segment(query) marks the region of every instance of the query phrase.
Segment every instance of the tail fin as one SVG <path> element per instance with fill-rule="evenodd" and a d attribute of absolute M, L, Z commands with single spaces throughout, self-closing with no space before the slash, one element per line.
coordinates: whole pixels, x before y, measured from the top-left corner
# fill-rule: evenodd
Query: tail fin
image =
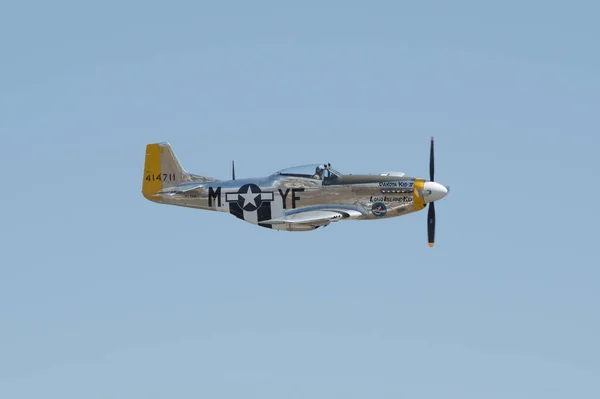
<path fill-rule="evenodd" d="M 171 147 L 168 143 L 154 143 L 146 145 L 146 153 L 143 180 L 142 192 L 145 197 L 152 201 L 161 202 L 161 197 L 152 196 L 164 188 L 175 186 L 192 180 L 191 175 L 186 172 L 182 167 L 174 153 Z"/>

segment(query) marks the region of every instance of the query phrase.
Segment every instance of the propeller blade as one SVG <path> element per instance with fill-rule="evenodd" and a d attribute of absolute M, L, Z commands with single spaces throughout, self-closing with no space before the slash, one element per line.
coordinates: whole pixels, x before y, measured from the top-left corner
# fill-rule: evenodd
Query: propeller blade
<path fill-rule="evenodd" d="M 430 202 L 432 203 L 429 203 L 428 216 L 428 224 L 427 228 L 428 238 L 429 247 L 433 247 L 434 245 L 435 231 L 435 209 L 434 202 Z"/>
<path fill-rule="evenodd" d="M 235 180 L 235 167 L 233 159 L 232 162 L 232 180 Z"/>
<path fill-rule="evenodd" d="M 431 137 L 430 152 L 430 181 L 435 181 L 434 178 L 434 139 L 435 138 Z"/>

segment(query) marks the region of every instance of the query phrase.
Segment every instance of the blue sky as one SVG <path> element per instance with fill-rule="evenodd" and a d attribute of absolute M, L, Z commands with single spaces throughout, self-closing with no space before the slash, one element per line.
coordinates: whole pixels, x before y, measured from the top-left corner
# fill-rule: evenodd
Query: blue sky
<path fill-rule="evenodd" d="M 3 143 L 2 254 L 0 281 L 0 397 L 7 398 L 336 398 L 531 398 L 598 397 L 600 333 L 596 212 L 600 103 L 598 4 L 592 2 L 507 1 L 494 4 L 472 1 L 438 2 L 279 2 L 107 1 L 96 4 L 60 0 L 52 2 L 12 2 L 0 6 L 0 131 Z M 227 215 L 156 205 L 141 196 L 144 147 L 150 142 L 169 141 L 188 171 L 225 180 L 230 174 L 230 161 L 235 158 L 238 177 L 260 176 L 296 164 L 328 162 L 344 173 L 375 173 L 396 169 L 421 178 L 428 174 L 428 139 L 436 136 L 436 180 L 453 187 L 450 195 L 437 204 L 437 247 L 428 249 L 425 211 L 392 220 L 340 223 L 308 233 L 287 233 L 258 228 Z"/>

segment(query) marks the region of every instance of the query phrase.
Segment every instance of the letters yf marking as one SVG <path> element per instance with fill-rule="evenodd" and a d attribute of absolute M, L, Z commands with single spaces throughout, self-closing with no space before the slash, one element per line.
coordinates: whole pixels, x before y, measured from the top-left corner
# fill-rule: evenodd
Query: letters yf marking
<path fill-rule="evenodd" d="M 291 189 L 292 193 L 292 209 L 296 209 L 296 200 L 300 200 L 300 197 L 295 194 L 298 192 L 303 192 L 305 188 L 293 188 L 295 189 Z M 290 191 L 289 187 L 284 193 L 282 189 L 278 189 L 280 195 L 282 199 L 283 207 L 283 209 L 287 209 L 287 203 L 286 199 Z"/>

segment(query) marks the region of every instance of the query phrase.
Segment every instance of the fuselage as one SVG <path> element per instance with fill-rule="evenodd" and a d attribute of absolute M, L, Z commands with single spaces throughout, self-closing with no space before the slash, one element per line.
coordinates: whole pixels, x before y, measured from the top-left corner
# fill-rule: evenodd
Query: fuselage
<path fill-rule="evenodd" d="M 246 221 L 260 225 L 264 221 L 301 209 L 318 209 L 330 206 L 362 210 L 361 215 L 353 219 L 376 219 L 396 217 L 421 210 L 426 206 L 423 195 L 419 195 L 419 190 L 423 190 L 425 180 L 409 177 L 366 175 L 346 175 L 338 176 L 334 179 L 316 179 L 305 177 L 275 174 L 260 178 L 207 182 L 191 191 L 180 193 L 175 186 L 174 191 L 162 197 L 162 203 L 213 211 L 226 212 Z"/>

